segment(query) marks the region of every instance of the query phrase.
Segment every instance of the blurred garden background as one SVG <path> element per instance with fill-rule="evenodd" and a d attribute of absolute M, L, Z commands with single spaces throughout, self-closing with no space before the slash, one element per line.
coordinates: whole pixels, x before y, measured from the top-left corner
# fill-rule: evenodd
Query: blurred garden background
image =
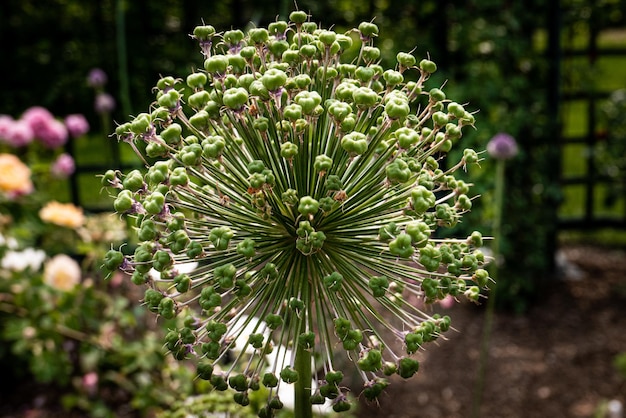
<path fill-rule="evenodd" d="M 520 152 L 507 162 L 497 257 L 496 313 L 486 374 L 480 374 L 480 345 L 485 336 L 485 305 L 452 307 L 449 314 L 462 326 L 440 348 L 429 348 L 423 376 L 389 394 L 385 409 L 391 417 L 456 417 L 607 416 L 608 409 L 626 401 L 626 187 L 626 0 L 504 1 L 400 0 L 299 0 L 296 8 L 309 12 L 313 20 L 340 33 L 372 19 L 382 31 L 377 41 L 383 62 L 393 63 L 397 52 L 416 50 L 437 62 L 439 69 L 429 83 L 446 86 L 447 93 L 477 110 L 475 131 L 466 133 L 462 140 L 482 151 L 496 134 L 505 133 L 515 138 Z M 194 379 L 193 372 L 167 355 L 161 341 L 168 324 L 146 315 L 139 301 L 143 295 L 121 275 L 106 276 L 100 269 L 107 249 L 128 241 L 128 226 L 112 213 L 112 199 L 102 189 L 100 176 L 107 170 L 142 167 L 130 148 L 121 146 L 112 135 L 116 125 L 147 109 L 154 98 L 151 89 L 162 75 L 183 75 L 202 64 L 197 43 L 190 39 L 193 28 L 204 21 L 220 31 L 264 25 L 287 16 L 294 8 L 293 1 L 105 0 L 94 2 L 79 0 L 5 0 L 0 3 L 0 36 L 3 88 L 0 101 L 0 365 L 3 371 L 0 393 L 0 416 L 185 416 L 204 405 L 222 412 L 230 409 L 228 398 L 214 397 L 207 384 Z M 496 162 L 485 153 L 479 169 L 467 174 L 480 198 L 452 234 L 463 235 L 476 228 L 489 237 L 500 213 L 494 192 Z M 376 410 L 364 403 L 353 416 L 378 416 Z M 203 394 L 201 405 L 185 406 L 187 399 Z M 481 402 L 476 401 L 476 388 L 485 386 Z"/>

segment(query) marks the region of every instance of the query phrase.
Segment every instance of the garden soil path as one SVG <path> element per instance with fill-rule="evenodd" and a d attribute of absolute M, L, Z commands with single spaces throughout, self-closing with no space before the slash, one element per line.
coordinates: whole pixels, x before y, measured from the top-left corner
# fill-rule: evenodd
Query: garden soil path
<path fill-rule="evenodd" d="M 560 264 L 566 266 L 548 288 L 543 298 L 524 315 L 497 313 L 492 333 L 480 416 L 491 418 L 595 417 L 608 400 L 617 400 L 626 406 L 626 377 L 619 374 L 614 364 L 615 355 L 626 351 L 626 252 L 592 247 L 575 246 L 562 249 L 559 253 Z M 447 340 L 439 342 L 439 347 L 428 348 L 421 356 L 421 371 L 411 380 L 395 379 L 380 400 L 380 407 L 362 402 L 358 418 L 464 418 L 472 416 L 472 401 L 477 380 L 485 308 L 463 303 L 446 311 L 458 332 L 448 331 Z"/>

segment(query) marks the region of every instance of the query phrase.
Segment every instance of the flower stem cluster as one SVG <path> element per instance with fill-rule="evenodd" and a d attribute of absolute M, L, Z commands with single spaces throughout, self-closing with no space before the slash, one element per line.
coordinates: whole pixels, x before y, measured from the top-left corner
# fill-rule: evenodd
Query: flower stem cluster
<path fill-rule="evenodd" d="M 436 230 L 456 225 L 472 205 L 468 184 L 454 175 L 480 159 L 475 151 L 466 148 L 460 161 L 444 160 L 449 150 L 461 140 L 463 127 L 474 125 L 474 116 L 436 87 L 427 88 L 429 77 L 438 67 L 430 59 L 417 60 L 412 54 L 399 52 L 395 69 L 385 69 L 379 64 L 380 50 L 373 45 L 379 28 L 370 22 L 344 34 L 320 28 L 303 12 L 295 11 L 288 21 L 277 21 L 264 28 L 218 33 L 209 25 L 197 27 L 192 36 L 200 43 L 205 65 L 185 78 L 164 77 L 157 82 L 154 107 L 115 129 L 118 138 L 132 146 L 146 163 L 146 171 L 106 172 L 102 184 L 119 190 L 114 203 L 116 211 L 135 218 L 140 244 L 130 257 L 112 249 L 104 263 L 108 269 L 120 267 L 131 274 L 133 283 L 146 286 L 145 303 L 150 310 L 165 318 L 180 318 L 180 326 L 167 334 L 166 347 L 179 359 L 198 357 L 198 377 L 209 380 L 217 390 L 234 389 L 236 402 L 247 405 L 249 392 L 267 386 L 271 397 L 259 416 L 270 416 L 283 405 L 276 389 L 303 379 L 296 353 L 308 352 L 315 362 L 314 377 L 318 384 L 310 397 L 313 404 L 330 400 L 336 412 L 350 409 L 337 348 L 342 347 L 363 380 L 363 396 L 375 400 L 388 384 L 386 377 L 396 374 L 406 379 L 417 373 L 420 364 L 411 356 L 450 328 L 449 317 L 430 316 L 416 307 L 416 300 L 432 303 L 449 296 L 477 301 L 489 278 L 483 269 L 482 238 L 478 232 L 459 240 L 436 240 Z M 220 360 L 243 339 L 244 351 L 253 358 L 241 357 L 237 368 L 221 369 Z M 180 266 L 191 261 L 199 264 L 194 271 L 182 274 Z M 266 359 L 281 356 L 283 367 Z"/>

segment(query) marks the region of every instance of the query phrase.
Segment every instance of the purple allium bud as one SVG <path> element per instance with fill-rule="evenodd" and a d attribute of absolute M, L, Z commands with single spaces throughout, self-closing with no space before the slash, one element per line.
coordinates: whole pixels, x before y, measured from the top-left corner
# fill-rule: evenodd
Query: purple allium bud
<path fill-rule="evenodd" d="M 52 175 L 58 178 L 66 178 L 73 174 L 75 170 L 75 164 L 74 160 L 70 154 L 63 153 L 54 161 L 51 167 L 51 171 Z"/>
<path fill-rule="evenodd" d="M 96 95 L 94 107 L 95 111 L 100 114 L 107 113 L 111 112 L 115 107 L 115 103 L 116 105 L 114 98 L 110 94 L 106 93 L 100 93 Z"/>
<path fill-rule="evenodd" d="M 81 114 L 70 114 L 65 119 L 65 125 L 69 133 L 73 137 L 78 137 L 83 135 L 89 131 L 89 125 L 85 117 Z"/>
<path fill-rule="evenodd" d="M 107 74 L 103 70 L 99 68 L 93 68 L 89 73 L 87 78 L 87 82 L 90 87 L 95 88 L 100 88 L 104 86 L 108 80 Z"/>
<path fill-rule="evenodd" d="M 512 158 L 517 155 L 518 151 L 518 147 L 516 142 L 514 138 L 510 135 L 505 133 L 498 133 L 488 142 L 487 146 L 487 150 L 490 156 L 495 159 L 499 159 L 503 160 Z"/>

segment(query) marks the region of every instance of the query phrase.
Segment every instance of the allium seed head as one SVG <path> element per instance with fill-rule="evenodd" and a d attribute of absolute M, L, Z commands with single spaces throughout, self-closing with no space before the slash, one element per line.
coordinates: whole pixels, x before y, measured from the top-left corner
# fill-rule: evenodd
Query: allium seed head
<path fill-rule="evenodd" d="M 476 301 L 488 278 L 480 268 L 485 263 L 475 247 L 478 239 L 441 240 L 432 238 L 438 229 L 455 225 L 471 206 L 468 184 L 454 177 L 457 170 L 478 161 L 477 154 L 466 150 L 461 161 L 443 160 L 451 146 L 462 139 L 462 128 L 471 123 L 464 108 L 456 103 L 444 112 L 448 100 L 440 87 L 426 85 L 435 63 L 420 64 L 408 54 L 399 54 L 398 71 L 385 72 L 377 63 L 379 50 L 373 46 L 379 27 L 366 21 L 357 28 L 362 41 L 360 58 L 347 65 L 341 60 L 350 36 L 319 29 L 302 12 L 294 12 L 292 22 L 275 22 L 269 29 L 253 28 L 246 34 L 228 31 L 222 39 L 206 26 L 196 30 L 193 37 L 202 43 L 204 68 L 201 74 L 158 82 L 154 109 L 117 128 L 116 134 L 152 163 L 144 173 L 135 170 L 118 179 L 114 172 L 102 183 L 118 190 L 115 209 L 135 218 L 141 243 L 124 264 L 118 251 L 111 254 L 110 267 L 121 266 L 134 275 L 132 281 L 147 287 L 144 301 L 150 311 L 166 318 L 193 316 L 193 325 L 181 325 L 169 333 L 165 344 L 176 358 L 200 357 L 198 375 L 220 389 L 234 388 L 239 402 L 244 402 L 246 390 L 259 381 L 271 390 L 263 415 L 283 406 L 273 387 L 292 383 L 311 389 L 305 371 L 313 358 L 316 381 L 324 382 L 314 393 L 316 404 L 328 397 L 337 412 L 350 409 L 337 369 L 350 360 L 362 378 L 367 399 L 375 399 L 388 384 L 384 377 L 395 373 L 406 379 L 417 372 L 419 364 L 411 355 L 449 329 L 449 318 L 421 312 L 416 301 L 430 303 L 464 296 Z M 214 372 L 227 351 L 236 347 L 258 358 L 219 374 Z M 196 269 L 181 276 L 175 266 L 197 261 Z M 268 364 L 267 355 L 272 352 L 283 360 L 282 365 Z M 274 43 L 286 42 L 287 50 Z"/>

